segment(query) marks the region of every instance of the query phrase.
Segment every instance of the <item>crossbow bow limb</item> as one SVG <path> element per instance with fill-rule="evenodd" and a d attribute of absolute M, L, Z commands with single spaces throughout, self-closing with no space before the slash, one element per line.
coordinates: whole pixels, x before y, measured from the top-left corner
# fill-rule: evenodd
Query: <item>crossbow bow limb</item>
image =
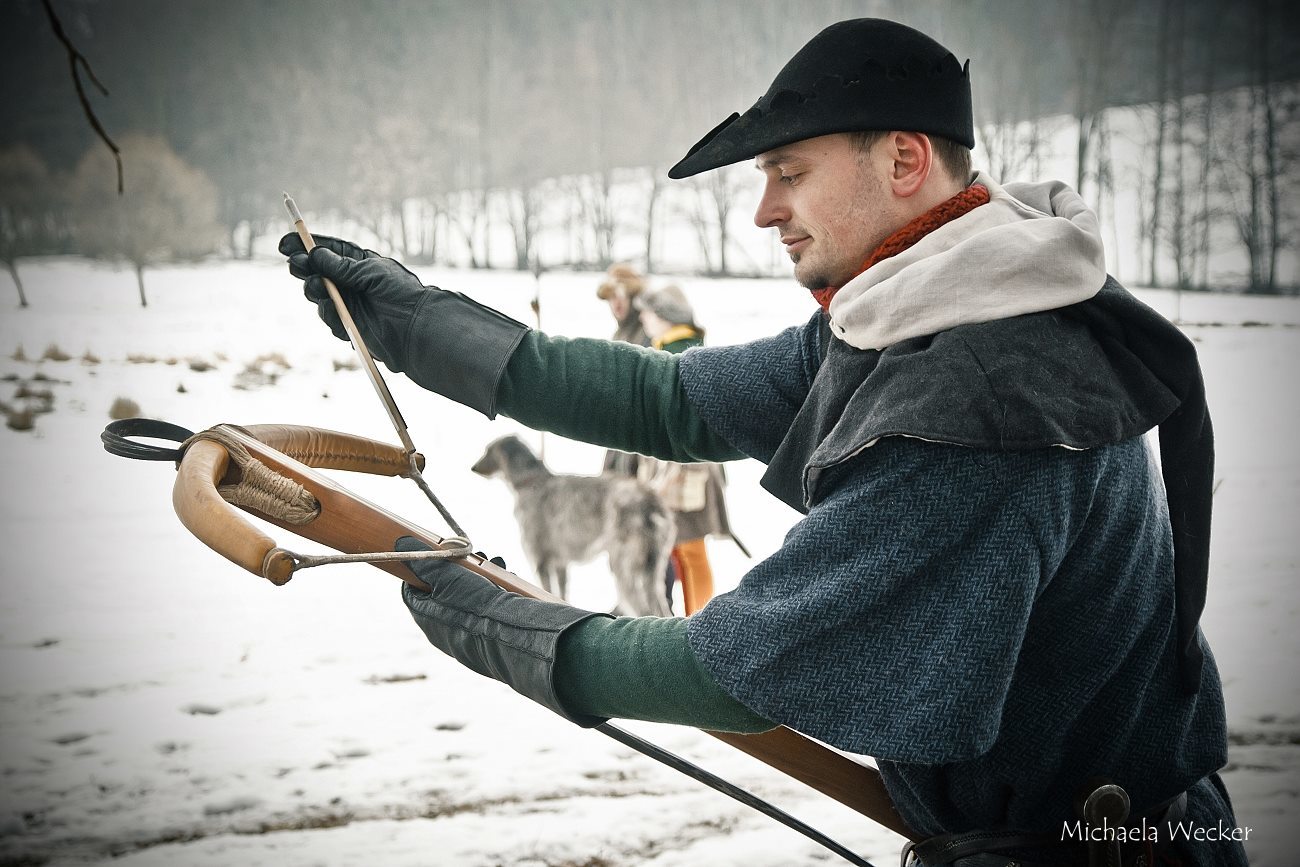
<path fill-rule="evenodd" d="M 422 470 L 424 460 L 396 446 L 345 433 L 295 425 L 220 425 L 198 434 L 154 420 L 130 419 L 111 423 L 101 436 L 107 451 L 140 459 L 177 461 L 172 505 L 185 527 L 210 548 L 246 570 L 283 586 L 298 569 L 356 557 L 424 590 L 425 586 L 400 559 L 383 559 L 400 536 L 411 535 L 502 588 L 537 600 L 564 601 L 464 547 L 457 537 L 441 537 L 352 493 L 317 469 L 344 470 L 388 476 L 406 476 L 413 464 Z M 915 835 L 897 813 L 877 771 L 786 727 L 757 734 L 706 732 L 911 840 Z M 597 728 L 603 733 L 749 805 L 831 849 L 850 862 L 870 867 L 868 862 L 788 814 L 628 732 L 607 723 Z M 281 546 L 246 518 L 244 512 L 345 555 L 337 558 L 297 554 Z M 138 442 L 132 436 L 183 442 L 182 448 L 164 448 Z"/>

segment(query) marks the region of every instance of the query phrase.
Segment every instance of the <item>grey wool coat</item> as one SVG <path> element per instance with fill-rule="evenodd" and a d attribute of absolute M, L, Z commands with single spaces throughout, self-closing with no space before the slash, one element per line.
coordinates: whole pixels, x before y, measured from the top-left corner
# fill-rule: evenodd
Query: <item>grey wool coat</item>
<path fill-rule="evenodd" d="M 1180 395 L 1138 361 L 1142 349 L 1100 337 L 1088 318 L 1050 312 L 967 326 L 879 351 L 858 351 L 830 338 L 820 310 L 806 325 L 742 346 L 694 349 L 680 358 L 681 385 L 706 423 L 734 447 L 768 465 L 763 486 L 805 514 L 778 551 L 689 620 L 688 637 L 695 655 L 724 689 L 752 710 L 848 751 L 874 756 L 904 820 L 921 833 L 1006 829 L 1052 833 L 1074 816 L 1073 799 L 1086 778 L 1106 775 L 1127 788 L 1136 814 L 1188 789 L 1188 820 L 1211 825 L 1234 817 L 1216 772 L 1226 761 L 1225 717 L 1218 671 L 1195 623 L 1196 601 L 1178 587 L 1169 499 L 1145 434 L 1176 411 Z M 1245 864 L 1239 844 L 1219 843 L 1185 853 L 1189 864 Z M 1138 302 L 1110 280 L 1099 303 L 1118 316 Z M 1184 652 L 1179 618 L 1190 606 L 1195 654 Z"/>

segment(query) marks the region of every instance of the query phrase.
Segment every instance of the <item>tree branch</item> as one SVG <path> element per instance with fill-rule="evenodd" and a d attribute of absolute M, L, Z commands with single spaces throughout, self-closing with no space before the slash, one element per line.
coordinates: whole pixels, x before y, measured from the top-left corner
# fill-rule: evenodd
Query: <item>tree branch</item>
<path fill-rule="evenodd" d="M 41 0 L 45 9 L 55 36 L 65 47 L 68 53 L 70 71 L 79 101 L 92 128 L 111 151 L 115 159 L 117 175 L 117 190 L 120 196 L 124 192 L 123 173 L 123 165 L 119 148 L 111 139 L 95 114 L 86 95 L 80 73 L 83 68 L 97 89 L 105 96 L 109 96 L 109 91 L 97 78 L 85 57 L 76 49 L 66 34 L 60 21 L 49 0 Z"/>

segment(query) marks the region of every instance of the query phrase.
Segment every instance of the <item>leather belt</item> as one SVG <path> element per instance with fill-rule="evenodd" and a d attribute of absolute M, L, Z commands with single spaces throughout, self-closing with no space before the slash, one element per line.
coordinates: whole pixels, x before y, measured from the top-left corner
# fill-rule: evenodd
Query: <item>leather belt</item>
<path fill-rule="evenodd" d="M 1120 867 L 1134 862 L 1137 856 L 1146 851 L 1146 846 L 1136 847 L 1131 844 L 1116 850 L 1114 861 L 1110 852 L 1102 852 L 1100 848 L 1074 841 L 1066 841 L 1049 834 L 1008 831 L 973 831 L 953 834 L 938 835 L 916 843 L 908 843 L 902 850 L 900 864 L 904 867 L 920 865 L 924 867 L 1004 867 L 1015 864 L 1019 867 L 1070 867 L 1075 864 L 1102 867 Z M 1139 828 L 1144 820 L 1147 825 L 1177 822 L 1185 814 L 1187 794 L 1183 792 L 1151 808 L 1135 822 L 1110 822 L 1112 827 Z M 1011 853 L 1020 852 L 1033 853 L 1027 859 Z M 1162 841 L 1170 839 L 1167 834 L 1161 834 Z"/>

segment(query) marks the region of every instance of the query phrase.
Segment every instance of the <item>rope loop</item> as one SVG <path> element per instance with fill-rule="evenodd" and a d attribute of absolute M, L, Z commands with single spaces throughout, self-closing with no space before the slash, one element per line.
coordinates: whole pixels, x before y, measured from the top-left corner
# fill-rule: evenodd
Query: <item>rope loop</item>
<path fill-rule="evenodd" d="M 319 501 L 301 484 L 274 471 L 253 457 L 244 445 L 226 431 L 218 427 L 194 434 L 183 443 L 179 451 L 183 453 L 196 441 L 205 440 L 215 442 L 225 449 L 236 468 L 233 482 L 218 486 L 217 491 L 222 498 L 233 505 L 251 509 L 294 526 L 301 526 L 311 522 L 319 515 L 321 508 Z"/>

